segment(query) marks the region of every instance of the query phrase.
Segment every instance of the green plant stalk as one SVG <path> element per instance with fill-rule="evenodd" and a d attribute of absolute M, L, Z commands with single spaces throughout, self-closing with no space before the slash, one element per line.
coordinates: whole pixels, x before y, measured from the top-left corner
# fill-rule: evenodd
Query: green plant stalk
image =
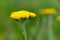
<path fill-rule="evenodd" d="M 43 15 L 42 22 L 42 24 L 38 35 L 37 40 L 43 40 L 45 38 L 43 38 L 45 33 L 48 31 L 46 31 L 47 23 L 47 16 L 45 15 Z"/>
<path fill-rule="evenodd" d="M 23 32 L 22 32 L 24 36 L 24 39 L 27 40 L 27 36 L 26 32 L 25 23 L 21 23 L 22 28 Z"/>
<path fill-rule="evenodd" d="M 48 28 L 49 36 L 49 40 L 55 40 L 54 37 L 53 32 L 52 28 L 53 30 L 53 16 L 52 15 L 48 15 Z"/>

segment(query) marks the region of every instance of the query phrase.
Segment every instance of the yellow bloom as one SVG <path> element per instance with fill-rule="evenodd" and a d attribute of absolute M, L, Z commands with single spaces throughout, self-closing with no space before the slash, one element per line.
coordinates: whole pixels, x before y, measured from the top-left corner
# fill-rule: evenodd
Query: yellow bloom
<path fill-rule="evenodd" d="M 36 15 L 35 13 L 30 12 L 30 16 L 33 17 L 37 16 Z"/>
<path fill-rule="evenodd" d="M 56 13 L 56 9 L 52 8 L 47 8 L 49 9 L 41 9 L 40 12 L 42 14 L 55 14 Z"/>
<path fill-rule="evenodd" d="M 36 15 L 37 14 L 26 11 L 19 11 L 11 13 L 10 17 L 14 19 L 18 19 L 25 18 L 29 18 L 31 15 L 31 17 L 35 17 Z"/>
<path fill-rule="evenodd" d="M 57 16 L 56 20 L 59 21 L 60 21 L 60 16 Z"/>

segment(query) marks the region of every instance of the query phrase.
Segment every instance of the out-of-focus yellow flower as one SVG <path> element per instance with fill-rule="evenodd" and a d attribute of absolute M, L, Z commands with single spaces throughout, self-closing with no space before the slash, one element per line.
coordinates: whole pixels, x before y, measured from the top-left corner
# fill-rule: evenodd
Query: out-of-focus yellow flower
<path fill-rule="evenodd" d="M 30 16 L 33 17 L 37 16 L 36 15 L 35 13 L 30 12 Z"/>
<path fill-rule="evenodd" d="M 57 16 L 56 19 L 58 21 L 60 21 L 60 16 Z"/>
<path fill-rule="evenodd" d="M 36 15 L 36 14 L 31 12 L 25 11 L 19 11 L 11 13 L 10 17 L 14 19 L 19 19 L 24 18 L 35 17 Z"/>
<path fill-rule="evenodd" d="M 49 9 L 41 9 L 40 12 L 42 15 L 45 14 L 55 14 L 56 13 L 56 9 L 52 8 L 47 8 Z"/>

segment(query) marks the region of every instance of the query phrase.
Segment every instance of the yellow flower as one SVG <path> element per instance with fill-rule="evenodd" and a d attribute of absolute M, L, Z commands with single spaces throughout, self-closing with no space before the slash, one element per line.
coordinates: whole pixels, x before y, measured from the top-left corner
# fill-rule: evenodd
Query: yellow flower
<path fill-rule="evenodd" d="M 30 12 L 30 16 L 33 17 L 37 16 L 36 15 L 35 13 Z"/>
<path fill-rule="evenodd" d="M 59 21 L 60 21 L 60 16 L 57 16 L 56 20 Z"/>
<path fill-rule="evenodd" d="M 19 11 L 11 13 L 10 17 L 14 19 L 18 19 L 25 18 L 29 18 L 31 15 L 31 17 L 35 17 L 36 15 L 36 14 L 31 12 L 25 11 Z"/>
<path fill-rule="evenodd" d="M 56 9 L 52 8 L 47 8 L 49 9 L 41 9 L 40 12 L 42 14 L 55 14 L 56 13 Z"/>

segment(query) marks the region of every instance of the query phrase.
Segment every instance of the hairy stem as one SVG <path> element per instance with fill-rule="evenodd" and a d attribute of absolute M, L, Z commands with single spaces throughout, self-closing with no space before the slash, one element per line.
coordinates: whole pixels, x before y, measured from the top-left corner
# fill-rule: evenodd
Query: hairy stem
<path fill-rule="evenodd" d="M 49 40 L 55 40 L 54 37 L 52 27 L 53 29 L 53 16 L 52 15 L 48 15 L 48 24 L 49 36 Z"/>
<path fill-rule="evenodd" d="M 26 32 L 25 23 L 23 23 L 21 24 L 22 28 L 24 37 L 25 40 L 27 40 L 27 36 Z"/>

